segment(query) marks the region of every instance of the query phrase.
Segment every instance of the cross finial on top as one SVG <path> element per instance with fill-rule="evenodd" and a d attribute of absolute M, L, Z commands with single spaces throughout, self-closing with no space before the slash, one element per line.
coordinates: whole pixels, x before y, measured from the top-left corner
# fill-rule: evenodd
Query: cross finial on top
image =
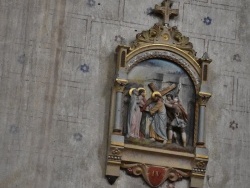
<path fill-rule="evenodd" d="M 164 23 L 166 25 L 170 24 L 169 23 L 169 20 L 170 16 L 177 16 L 179 12 L 178 9 L 171 9 L 171 1 L 169 0 L 164 0 L 162 4 L 160 5 L 162 6 L 156 5 L 155 6 L 154 12 L 155 10 L 155 12 L 163 15 Z"/>

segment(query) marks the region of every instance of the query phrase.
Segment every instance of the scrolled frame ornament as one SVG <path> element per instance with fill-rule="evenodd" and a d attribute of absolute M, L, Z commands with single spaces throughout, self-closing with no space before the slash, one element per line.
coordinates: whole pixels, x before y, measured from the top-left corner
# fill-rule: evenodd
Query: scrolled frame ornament
<path fill-rule="evenodd" d="M 124 169 L 126 169 L 127 173 L 130 175 L 138 176 L 142 176 L 147 183 L 152 187 L 157 187 L 164 183 L 167 180 L 174 182 L 179 181 L 185 178 L 189 178 L 191 175 L 191 173 L 176 169 L 168 167 L 162 167 L 150 165 L 142 164 L 141 163 L 129 164 L 124 163 L 120 166 Z"/>

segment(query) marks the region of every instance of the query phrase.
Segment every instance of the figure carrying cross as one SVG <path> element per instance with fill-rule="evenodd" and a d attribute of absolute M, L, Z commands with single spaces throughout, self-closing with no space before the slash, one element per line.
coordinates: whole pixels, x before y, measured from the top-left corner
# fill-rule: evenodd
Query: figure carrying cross
<path fill-rule="evenodd" d="M 178 16 L 179 11 L 177 10 L 179 9 L 171 9 L 171 2 L 170 0 L 166 0 L 160 5 L 162 6 L 158 5 L 155 5 L 155 7 L 154 12 L 158 13 L 162 15 L 163 15 L 163 17 L 164 25 L 169 26 L 169 20 L 171 16 Z"/>
<path fill-rule="evenodd" d="M 162 144 L 166 144 L 168 139 L 167 136 L 167 130 L 166 132 L 167 126 L 167 117 L 165 105 L 164 105 L 162 97 L 175 88 L 176 86 L 177 85 L 173 84 L 161 90 L 157 89 L 154 83 L 150 83 L 149 85 L 148 83 L 149 88 L 152 90 L 152 94 L 151 98 L 147 100 L 145 107 L 149 108 L 148 109 L 144 108 L 143 119 L 142 117 L 141 126 L 141 131 L 145 138 L 149 138 L 154 141 L 160 141 L 164 143 Z"/>

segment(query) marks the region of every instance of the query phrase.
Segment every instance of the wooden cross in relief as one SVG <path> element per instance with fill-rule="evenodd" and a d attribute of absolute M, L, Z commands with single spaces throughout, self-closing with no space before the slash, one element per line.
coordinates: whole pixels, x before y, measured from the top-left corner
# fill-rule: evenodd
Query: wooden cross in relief
<path fill-rule="evenodd" d="M 154 83 L 152 83 L 148 84 L 148 85 L 152 92 L 159 91 L 162 96 L 166 95 L 166 94 L 176 88 L 176 84 L 173 84 L 167 87 L 162 89 L 163 90 L 158 90 Z M 147 105 L 148 106 L 151 102 L 152 104 L 152 98 L 151 97 L 146 101 L 145 110 Z"/>
<path fill-rule="evenodd" d="M 164 2 L 160 5 L 162 6 L 156 5 L 155 6 L 154 12 L 158 13 L 162 15 L 163 15 L 164 23 L 164 25 L 168 25 L 169 24 L 169 20 L 172 15 L 175 16 L 177 16 L 179 12 L 178 9 L 172 9 L 170 8 L 171 4 L 171 1 L 169 0 L 164 0 Z"/>
<path fill-rule="evenodd" d="M 173 84 L 167 87 L 160 90 L 157 89 L 154 83 L 150 83 L 149 85 L 148 83 L 149 88 L 153 91 L 151 92 L 159 91 L 162 96 L 166 95 L 166 94 L 176 88 L 176 84 Z"/>

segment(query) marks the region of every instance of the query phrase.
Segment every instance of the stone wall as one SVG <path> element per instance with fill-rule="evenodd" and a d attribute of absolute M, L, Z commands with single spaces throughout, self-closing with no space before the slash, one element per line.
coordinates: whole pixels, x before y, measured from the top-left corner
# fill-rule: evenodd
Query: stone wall
<path fill-rule="evenodd" d="M 134 39 L 136 34 L 151 27 L 159 19 L 151 14 L 152 8 L 163 0 L 0 0 L 0 112 L 0 188 L 97 188 L 101 187 L 134 188 L 147 187 L 141 178 L 132 178 L 121 171 L 121 176 L 113 186 L 109 185 L 104 177 L 105 169 L 108 127 L 111 88 L 115 74 L 114 50 L 118 44 L 128 44 Z M 248 188 L 250 183 L 250 170 L 249 166 L 250 154 L 250 83 L 249 53 L 250 31 L 250 2 L 246 0 L 175 0 L 172 8 L 179 8 L 180 16 L 171 21 L 171 25 L 177 25 L 180 31 L 191 39 L 199 57 L 206 51 L 214 61 L 209 68 L 210 88 L 213 95 L 207 107 L 206 126 L 206 140 L 210 158 L 204 188 Z M 176 183 L 175 188 L 187 187 L 187 181 Z M 168 187 L 166 182 L 162 187 Z"/>

